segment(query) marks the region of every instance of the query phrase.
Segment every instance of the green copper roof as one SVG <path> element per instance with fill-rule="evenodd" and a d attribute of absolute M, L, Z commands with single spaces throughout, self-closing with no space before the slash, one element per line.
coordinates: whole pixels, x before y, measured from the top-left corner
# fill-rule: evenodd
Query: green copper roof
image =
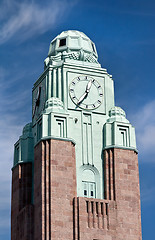
<path fill-rule="evenodd" d="M 23 129 L 22 136 L 20 136 L 19 140 L 15 143 L 14 154 L 14 166 L 15 166 L 20 163 L 33 162 L 34 152 L 33 146 L 34 148 L 33 138 L 32 127 L 32 123 L 29 123 L 25 125 Z"/>
<path fill-rule="evenodd" d="M 122 108 L 115 106 L 114 107 L 113 106 L 109 112 L 109 119 L 108 117 L 107 122 L 112 122 L 117 121 L 126 123 L 130 123 L 129 122 L 126 118 L 126 116 L 125 112 Z"/>
<path fill-rule="evenodd" d="M 49 56 L 55 56 L 59 53 L 63 53 L 64 55 L 68 53 L 71 53 L 75 56 L 72 56 L 78 60 L 82 60 L 85 61 L 87 60 L 97 62 L 97 59 L 98 57 L 95 45 L 85 34 L 79 31 L 71 30 L 67 30 L 69 31 L 64 31 L 51 41 L 49 50 L 48 55 Z"/>
<path fill-rule="evenodd" d="M 33 137 L 32 132 L 32 123 L 29 123 L 24 126 L 22 134 L 23 134 L 23 137 Z"/>

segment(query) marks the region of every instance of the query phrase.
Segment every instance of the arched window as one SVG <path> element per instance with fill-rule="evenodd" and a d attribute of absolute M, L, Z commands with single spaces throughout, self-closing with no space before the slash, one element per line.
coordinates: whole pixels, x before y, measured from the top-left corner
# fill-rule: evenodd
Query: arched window
<path fill-rule="evenodd" d="M 86 197 L 91 198 L 95 198 L 96 196 L 96 187 L 95 176 L 94 172 L 90 169 L 87 169 L 83 171 L 82 174 L 82 180 L 83 196 Z"/>
<path fill-rule="evenodd" d="M 95 167 L 91 165 L 84 165 L 79 168 L 79 173 L 78 194 L 79 196 L 91 198 L 100 198 L 101 193 L 100 192 L 100 186 L 99 182 L 100 180 L 99 173 L 96 167 Z"/>

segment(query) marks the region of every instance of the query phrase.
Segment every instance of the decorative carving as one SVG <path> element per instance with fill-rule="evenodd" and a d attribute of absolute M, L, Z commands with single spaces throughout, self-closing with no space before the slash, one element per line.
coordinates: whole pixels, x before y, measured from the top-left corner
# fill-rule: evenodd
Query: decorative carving
<path fill-rule="evenodd" d="M 70 59 L 82 61 L 87 62 L 94 63 L 98 64 L 97 58 L 95 58 L 95 56 L 91 53 L 86 53 L 82 50 L 81 50 L 77 52 L 68 52 L 64 51 L 61 53 L 56 54 L 58 55 L 47 57 L 44 62 L 45 69 L 48 66 L 53 64 L 53 62 L 59 62 L 66 59 Z"/>
<path fill-rule="evenodd" d="M 57 110 L 57 108 L 61 109 L 65 108 L 63 106 L 63 102 L 58 98 L 53 97 L 49 99 L 46 101 L 45 109 L 46 108 L 56 108 Z"/>

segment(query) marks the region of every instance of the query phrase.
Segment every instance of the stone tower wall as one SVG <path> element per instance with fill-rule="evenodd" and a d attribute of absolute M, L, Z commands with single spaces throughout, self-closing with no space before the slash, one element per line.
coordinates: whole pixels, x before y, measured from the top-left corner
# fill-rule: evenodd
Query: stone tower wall
<path fill-rule="evenodd" d="M 32 163 L 25 163 L 23 164 L 19 164 L 13 168 L 12 173 L 12 189 L 11 210 L 11 240 L 28 240 L 26 239 L 32 240 L 33 238 L 33 205 L 31 204 L 32 182 Z"/>
<path fill-rule="evenodd" d="M 115 148 L 104 150 L 104 189 L 105 199 L 95 199 L 91 198 L 77 197 L 76 188 L 76 170 L 75 147 L 72 142 L 53 139 L 44 140 L 37 144 L 35 148 L 34 171 L 34 205 L 31 204 L 32 171 L 32 167 L 31 163 L 24 164 L 16 166 L 13 170 L 12 187 L 12 240 L 67 240 L 141 240 L 141 221 L 140 204 L 139 181 L 139 177 L 137 153 L 131 150 Z"/>
<path fill-rule="evenodd" d="M 123 149 L 114 149 L 110 151 L 112 151 L 111 158 L 113 158 L 114 163 L 115 183 L 115 189 L 117 208 L 117 229 L 116 233 L 118 239 L 135 240 L 135 239 L 140 240 L 142 239 L 141 232 L 141 221 L 140 198 L 140 192 L 139 179 L 138 158 L 138 154 L 134 151 Z"/>
<path fill-rule="evenodd" d="M 135 240 L 141 240 L 141 223 L 140 202 L 139 183 L 139 179 L 138 162 L 137 153 L 131 150 L 121 149 L 109 149 L 104 151 L 104 178 L 105 200 L 98 199 L 82 198 L 75 198 L 74 204 L 75 237 L 76 240 Z"/>
<path fill-rule="evenodd" d="M 52 240 L 73 239 L 73 200 L 76 195 L 76 172 L 75 151 L 75 147 L 72 142 L 51 139 L 49 140 L 42 141 L 35 147 L 34 170 L 34 195 L 35 217 L 35 231 L 34 240 Z"/>

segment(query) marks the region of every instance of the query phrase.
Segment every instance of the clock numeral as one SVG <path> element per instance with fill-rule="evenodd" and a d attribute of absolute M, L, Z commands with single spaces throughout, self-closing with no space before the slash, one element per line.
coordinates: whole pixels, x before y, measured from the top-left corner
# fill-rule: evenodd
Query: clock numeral
<path fill-rule="evenodd" d="M 71 98 L 76 99 L 76 97 L 74 96 Z"/>
<path fill-rule="evenodd" d="M 78 77 L 77 80 L 80 81 L 80 77 Z"/>
<path fill-rule="evenodd" d="M 98 95 L 101 97 L 104 95 L 101 93 Z"/>
<path fill-rule="evenodd" d="M 87 76 L 85 76 L 86 81 L 87 80 Z"/>
<path fill-rule="evenodd" d="M 75 91 L 73 89 L 69 89 L 71 90 L 69 91 L 73 93 Z"/>
<path fill-rule="evenodd" d="M 101 102 L 102 101 L 98 100 L 98 103 L 101 104 Z"/>
<path fill-rule="evenodd" d="M 100 87 L 102 86 L 98 86 L 98 89 L 102 88 Z"/>
<path fill-rule="evenodd" d="M 92 82 L 93 84 L 95 81 L 95 79 L 93 79 Z"/>
<path fill-rule="evenodd" d="M 93 108 L 97 107 L 94 105 L 96 104 L 91 105 L 93 106 Z"/>
<path fill-rule="evenodd" d="M 86 105 L 86 108 L 88 108 L 88 105 Z"/>
<path fill-rule="evenodd" d="M 72 82 L 72 85 L 75 85 L 75 82 Z"/>

